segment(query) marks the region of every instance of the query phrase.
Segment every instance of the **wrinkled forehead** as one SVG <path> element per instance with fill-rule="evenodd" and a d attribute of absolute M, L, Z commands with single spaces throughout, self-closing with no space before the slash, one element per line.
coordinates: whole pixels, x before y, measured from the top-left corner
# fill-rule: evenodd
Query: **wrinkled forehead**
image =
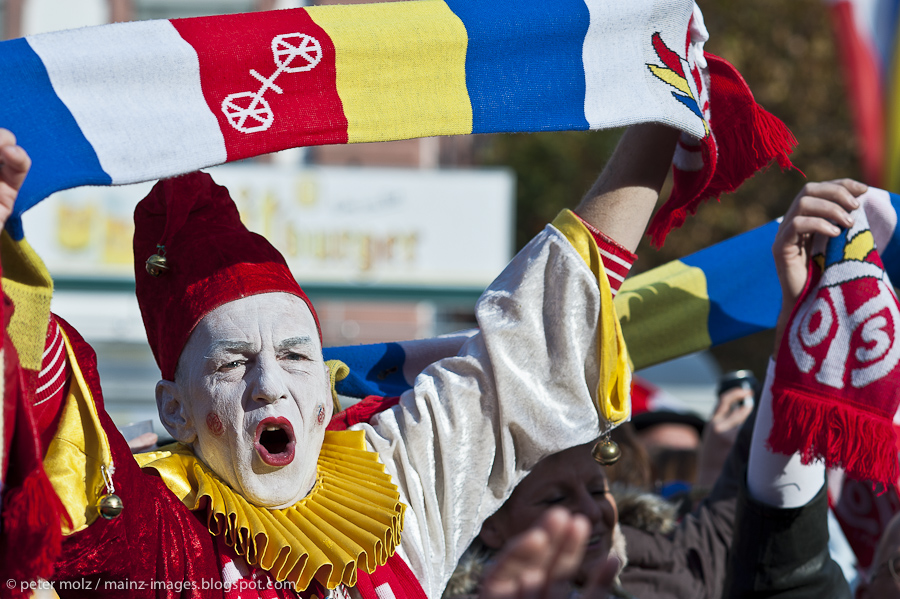
<path fill-rule="evenodd" d="M 250 335 L 260 332 L 292 330 L 299 331 L 318 337 L 317 329 L 314 317 L 305 302 L 292 294 L 276 292 L 249 296 L 225 303 L 206 314 L 196 326 L 194 331 L 199 331 L 213 337 L 229 336 L 242 333 Z"/>
<path fill-rule="evenodd" d="M 279 292 L 254 295 L 234 300 L 216 308 L 204 316 L 191 333 L 179 359 L 179 370 L 183 370 L 188 361 L 202 360 L 212 352 L 229 350 L 258 351 L 265 349 L 301 346 L 314 353 L 313 357 L 321 357 L 321 346 L 315 320 L 306 303 L 294 295 Z"/>

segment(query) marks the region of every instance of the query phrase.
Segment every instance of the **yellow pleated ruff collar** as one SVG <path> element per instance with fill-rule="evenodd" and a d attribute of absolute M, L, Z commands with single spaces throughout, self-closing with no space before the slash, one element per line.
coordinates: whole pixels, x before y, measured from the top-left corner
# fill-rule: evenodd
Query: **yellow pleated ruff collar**
<path fill-rule="evenodd" d="M 317 480 L 311 492 L 294 505 L 283 509 L 269 509 L 253 506 L 221 480 L 184 445 L 174 444 L 160 450 L 134 456 L 142 468 L 151 468 L 157 471 L 166 485 L 191 510 L 206 508 L 208 528 L 213 535 L 220 536 L 252 565 L 257 565 L 267 571 L 278 581 L 290 580 L 298 590 L 306 589 L 314 578 L 331 590 L 339 584 L 355 586 L 357 567 L 372 572 L 392 555 L 400 541 L 405 505 L 400 501 L 398 491 L 375 453 L 366 449 L 363 431 L 330 431 L 326 433 L 318 463 Z"/>

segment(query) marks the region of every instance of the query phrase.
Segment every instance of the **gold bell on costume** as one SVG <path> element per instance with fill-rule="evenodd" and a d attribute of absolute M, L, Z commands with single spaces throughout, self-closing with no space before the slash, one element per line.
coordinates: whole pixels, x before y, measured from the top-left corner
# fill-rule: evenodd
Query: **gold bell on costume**
<path fill-rule="evenodd" d="M 592 455 L 595 461 L 604 466 L 608 466 L 616 463 L 621 458 L 621 450 L 617 444 L 606 435 L 596 444 L 592 450 Z"/>
<path fill-rule="evenodd" d="M 161 246 L 157 246 L 158 252 L 149 257 L 146 262 L 146 269 L 149 274 L 154 277 L 159 277 L 170 269 L 165 255 L 165 247 Z"/>
<path fill-rule="evenodd" d="M 111 520 L 119 516 L 122 512 L 124 508 L 123 502 L 119 496 L 115 494 L 107 494 L 100 497 L 97 502 L 97 507 L 98 511 L 103 518 L 107 520 Z"/>
<path fill-rule="evenodd" d="M 106 488 L 106 493 L 97 499 L 96 506 L 100 515 L 107 520 L 111 520 L 119 516 L 124 509 L 124 505 L 120 497 L 115 494 L 115 487 L 112 478 L 115 469 L 111 466 L 101 465 L 100 469 Z"/>

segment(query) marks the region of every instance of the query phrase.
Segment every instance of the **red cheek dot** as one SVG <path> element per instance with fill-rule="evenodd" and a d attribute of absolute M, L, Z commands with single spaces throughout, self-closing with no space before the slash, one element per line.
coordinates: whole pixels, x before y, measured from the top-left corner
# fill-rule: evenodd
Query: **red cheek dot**
<path fill-rule="evenodd" d="M 224 427 L 220 419 L 216 413 L 212 412 L 207 415 L 206 420 L 206 424 L 211 434 L 217 437 L 221 436 L 224 432 Z"/>
<path fill-rule="evenodd" d="M 320 405 L 318 408 L 317 418 L 317 422 L 320 426 L 324 423 L 325 417 L 325 411 L 324 407 Z"/>

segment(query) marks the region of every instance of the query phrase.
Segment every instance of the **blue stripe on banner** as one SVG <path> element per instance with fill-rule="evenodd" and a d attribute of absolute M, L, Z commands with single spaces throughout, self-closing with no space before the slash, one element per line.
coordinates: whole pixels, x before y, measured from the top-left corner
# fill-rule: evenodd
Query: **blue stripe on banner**
<path fill-rule="evenodd" d="M 683 95 L 678 93 L 672 92 L 672 96 L 693 112 L 697 116 L 702 119 L 703 116 L 695 99 L 687 98 Z"/>
<path fill-rule="evenodd" d="M 590 22 L 589 11 L 583 0 L 491 0 L 484 2 L 473 2 L 466 0 L 446 0 L 447 4 L 463 23 L 467 31 L 466 81 L 473 112 L 473 133 L 582 129 L 589 128 L 584 114 L 585 78 L 582 56 L 584 41 Z"/>
<path fill-rule="evenodd" d="M 710 307 L 708 329 L 712 344 L 716 345 L 760 331 L 775 327 L 781 304 L 781 292 L 772 254 L 770 250 L 780 223 L 772 222 L 763 226 L 681 259 L 683 263 L 700 268 L 705 272 Z"/>
<path fill-rule="evenodd" d="M 334 359 L 341 360 L 350 368 L 350 374 L 336 385 L 338 394 L 352 397 L 363 398 L 369 395 L 399 396 L 411 387 L 404 377 L 403 370 L 406 353 L 399 343 L 382 343 L 376 344 L 322 348 L 325 361 Z"/>
<path fill-rule="evenodd" d="M 18 196 L 12 217 L 7 227 L 16 239 L 22 238 L 20 215 L 53 192 L 79 185 L 110 185 L 111 177 L 103 171 L 96 153 L 84 136 L 71 113 L 55 94 L 43 63 L 24 38 L 0 43 L 0 80 L 17 84 L 3 88 L 3 101 L 0 105 L 0 126 L 10 130 L 16 135 L 18 143 L 31 155 L 33 166 Z"/>

